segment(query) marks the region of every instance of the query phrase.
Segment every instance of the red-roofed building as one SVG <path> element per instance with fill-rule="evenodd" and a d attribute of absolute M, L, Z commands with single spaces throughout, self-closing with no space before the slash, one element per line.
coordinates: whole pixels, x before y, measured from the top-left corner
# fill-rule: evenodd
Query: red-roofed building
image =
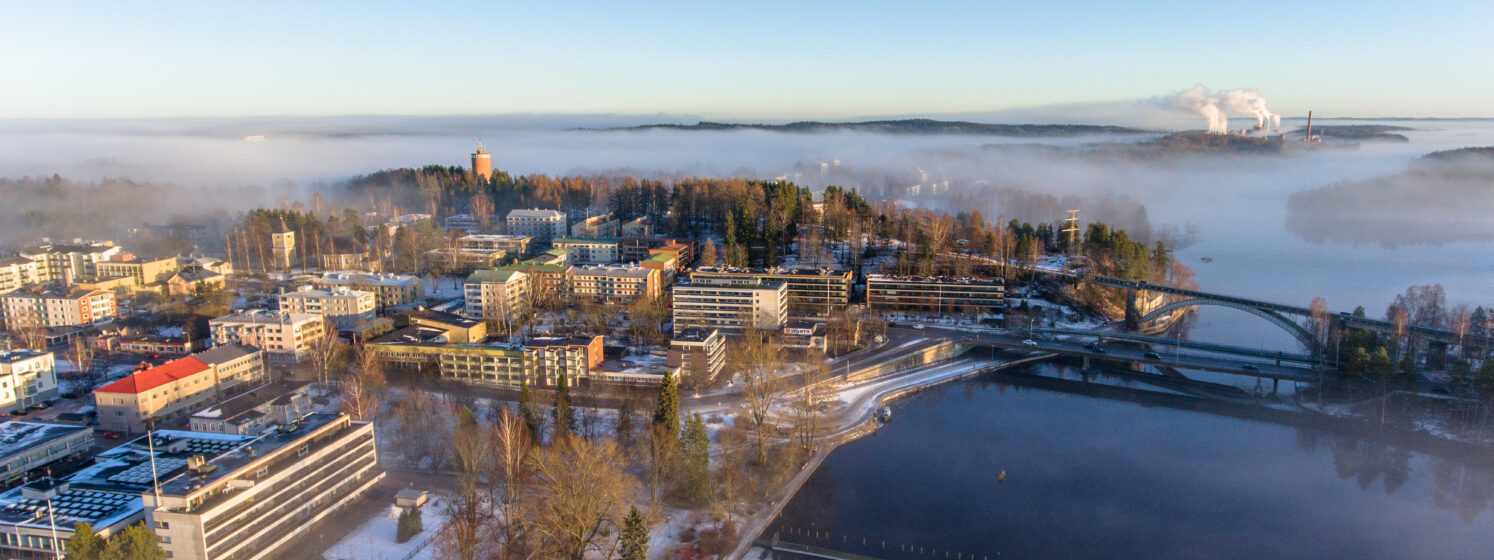
<path fill-rule="evenodd" d="M 216 381 L 213 367 L 194 357 L 187 357 L 137 371 L 124 378 L 95 389 L 94 394 L 100 429 L 128 433 L 143 433 L 148 429 L 147 418 L 161 422 L 187 416 L 216 398 Z"/>

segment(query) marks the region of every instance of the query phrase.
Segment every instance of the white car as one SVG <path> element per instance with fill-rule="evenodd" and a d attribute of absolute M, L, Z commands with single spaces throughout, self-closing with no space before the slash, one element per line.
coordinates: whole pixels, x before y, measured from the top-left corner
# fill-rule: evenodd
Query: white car
<path fill-rule="evenodd" d="M 1038 346 L 1038 344 L 1035 340 L 1027 339 L 1022 342 L 1023 346 L 1034 347 Z"/>
<path fill-rule="evenodd" d="M 926 327 L 922 324 L 915 324 L 911 327 L 918 330 L 922 330 Z"/>

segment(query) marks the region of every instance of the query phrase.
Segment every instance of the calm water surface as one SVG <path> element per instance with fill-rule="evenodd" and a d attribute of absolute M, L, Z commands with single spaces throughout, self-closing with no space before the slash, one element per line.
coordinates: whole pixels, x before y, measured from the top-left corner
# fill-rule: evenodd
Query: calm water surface
<path fill-rule="evenodd" d="M 944 557 L 983 558 L 1489 558 L 1494 552 L 1494 512 L 1489 511 L 1494 474 L 1464 463 L 1406 451 L 1365 439 L 1288 426 L 1006 385 L 999 376 L 942 386 L 894 404 L 895 420 L 872 436 L 838 448 L 784 511 L 776 526 L 780 532 L 816 531 L 821 538 L 788 537 L 888 559 Z M 905 546 L 924 547 L 924 556 L 897 550 Z M 1049 374 L 1064 366 L 1040 365 Z M 1003 484 L 996 481 L 1002 469 L 1009 475 Z"/>

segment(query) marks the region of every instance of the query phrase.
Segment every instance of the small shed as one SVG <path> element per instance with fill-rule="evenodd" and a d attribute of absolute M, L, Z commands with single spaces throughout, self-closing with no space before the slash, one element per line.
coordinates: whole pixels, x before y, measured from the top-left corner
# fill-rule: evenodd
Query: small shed
<path fill-rule="evenodd" d="M 406 488 L 398 491 L 395 496 L 395 505 L 400 507 L 409 508 L 418 508 L 424 505 L 428 499 L 428 491 L 411 488 Z"/>

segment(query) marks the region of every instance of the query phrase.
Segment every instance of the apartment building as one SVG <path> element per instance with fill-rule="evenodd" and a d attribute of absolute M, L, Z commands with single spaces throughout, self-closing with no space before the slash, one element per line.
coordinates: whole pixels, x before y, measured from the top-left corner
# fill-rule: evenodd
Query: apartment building
<path fill-rule="evenodd" d="M 282 557 L 291 552 L 286 545 L 312 528 L 316 522 L 344 511 L 384 476 L 377 463 L 375 434 L 371 422 L 353 422 L 347 415 L 309 414 L 294 423 L 242 443 L 229 442 L 229 450 L 213 457 L 188 457 L 183 472 L 161 483 L 159 491 L 141 493 L 147 525 L 155 531 L 161 547 L 172 560 L 257 560 Z M 199 437 L 236 437 L 222 434 L 183 433 Z"/>
<path fill-rule="evenodd" d="M 44 268 L 45 272 L 38 271 L 38 275 L 44 275 L 46 281 L 64 287 L 80 281 L 97 278 L 96 264 L 107 261 L 123 253 L 123 249 L 108 241 L 87 241 L 77 240 L 72 243 L 49 243 L 20 251 L 18 256 L 38 262 Z"/>
<path fill-rule="evenodd" d="M 567 300 L 570 295 L 569 279 L 573 267 L 565 264 L 546 264 L 533 260 L 526 260 L 494 269 L 500 272 L 521 272 L 528 277 L 529 291 L 529 305 L 538 308 Z"/>
<path fill-rule="evenodd" d="M 207 350 L 193 354 L 193 357 L 203 362 L 212 368 L 214 381 L 217 387 L 218 400 L 235 396 L 265 383 L 268 378 L 265 352 L 257 348 L 236 343 L 219 345 Z"/>
<path fill-rule="evenodd" d="M 595 301 L 625 303 L 658 298 L 661 294 L 660 271 L 653 269 L 636 266 L 619 266 L 599 265 L 597 266 L 579 266 L 571 268 L 567 275 L 567 280 L 573 300 L 583 298 Z"/>
<path fill-rule="evenodd" d="M 23 408 L 40 401 L 55 398 L 59 393 L 53 353 L 27 350 L 0 351 L 0 411 L 7 411 L 17 408 Z"/>
<path fill-rule="evenodd" d="M 284 313 L 291 313 L 321 315 L 332 321 L 338 330 L 352 330 L 361 322 L 372 320 L 377 316 L 376 296 L 373 292 L 356 290 L 343 286 L 321 289 L 305 286 L 296 291 L 279 294 L 279 310 Z"/>
<path fill-rule="evenodd" d="M 789 297 L 789 314 L 794 317 L 823 318 L 848 305 L 852 290 L 853 272 L 829 269 L 787 268 L 734 268 L 700 267 L 690 274 L 691 280 L 760 280 L 784 282 L 787 286 Z"/>
<path fill-rule="evenodd" d="M 438 248 L 428 251 L 424 254 L 427 266 L 444 271 L 450 274 L 470 273 L 477 270 L 499 266 L 507 259 L 508 255 L 506 251 L 499 249 Z"/>
<path fill-rule="evenodd" d="M 464 305 L 463 314 L 470 319 L 495 322 L 510 321 L 525 314 L 531 307 L 530 299 L 532 288 L 529 275 L 517 270 L 506 269 L 479 270 L 468 276 L 464 283 Z"/>
<path fill-rule="evenodd" d="M 0 313 L 9 327 L 55 327 L 89 325 L 99 323 L 113 318 L 117 315 L 116 298 L 114 292 L 105 290 L 65 289 L 58 288 L 46 289 L 33 287 L 0 295 Z"/>
<path fill-rule="evenodd" d="M 508 255 L 521 258 L 530 254 L 532 237 L 521 235 L 474 234 L 461 237 L 457 239 L 457 246 L 463 249 L 486 250 L 490 251 L 497 250 L 503 251 Z"/>
<path fill-rule="evenodd" d="M 324 319 L 319 315 L 295 313 L 276 313 L 257 310 L 252 310 L 209 320 L 209 324 L 215 343 L 221 345 L 236 343 L 265 350 L 268 361 L 298 363 L 310 357 L 314 345 L 325 336 L 336 336 L 324 328 Z"/>
<path fill-rule="evenodd" d="M 339 287 L 375 293 L 377 307 L 382 310 L 394 307 L 423 303 L 425 299 L 425 285 L 419 277 L 410 275 L 382 274 L 343 271 L 326 273 L 314 283 L 317 288 L 328 289 Z"/>
<path fill-rule="evenodd" d="M 1004 309 L 1005 286 L 1002 279 L 987 279 L 942 277 L 895 276 L 874 274 L 867 277 L 867 304 L 870 309 L 912 311 L 938 313 L 962 312 L 975 313 L 995 313 Z"/>
<path fill-rule="evenodd" d="M 471 319 L 449 313 L 426 309 L 417 309 L 404 314 L 405 321 L 410 325 L 440 329 L 446 332 L 446 338 L 448 342 L 459 344 L 470 343 L 482 343 L 487 337 L 486 321 Z"/>
<path fill-rule="evenodd" d="M 418 328 L 434 332 L 425 335 L 398 331 L 373 342 L 376 354 L 387 366 L 404 369 L 433 369 L 443 378 L 466 382 L 517 386 L 523 381 L 532 386 L 556 386 L 561 373 L 565 373 L 569 386 L 591 379 L 591 374 L 603 361 L 602 336 L 578 337 L 532 338 L 522 345 L 510 344 L 450 344 L 440 340 L 445 337 L 438 329 Z"/>
<path fill-rule="evenodd" d="M 692 386 L 704 386 L 710 384 L 725 367 L 726 357 L 726 348 L 725 337 L 715 328 L 686 328 L 681 331 L 671 340 L 666 363 L 671 367 L 681 368 L 681 373 Z"/>
<path fill-rule="evenodd" d="M 601 265 L 619 262 L 618 241 L 616 237 L 602 238 L 561 237 L 552 240 L 553 247 L 567 251 L 569 262 L 579 265 Z"/>
<path fill-rule="evenodd" d="M 8 293 L 30 286 L 38 285 L 48 282 L 47 269 L 45 263 L 36 261 L 23 257 L 10 257 L 8 258 L 0 258 L 0 294 Z"/>
<path fill-rule="evenodd" d="M 616 238 L 619 234 L 620 223 L 611 212 L 600 215 L 583 218 L 570 227 L 570 236 L 585 238 L 610 237 Z"/>
<path fill-rule="evenodd" d="M 664 252 L 652 254 L 649 258 L 639 262 L 638 266 L 645 268 L 655 269 L 660 271 L 661 281 L 665 286 L 673 283 L 679 270 L 678 259 L 675 254 Z"/>
<path fill-rule="evenodd" d="M 9 421 L 0 424 L 0 484 L 7 485 L 21 478 L 30 478 L 44 475 L 48 466 L 60 462 L 79 459 L 87 454 L 94 442 L 94 433 L 92 427 L 58 424 Z"/>
<path fill-rule="evenodd" d="M 640 262 L 647 259 L 654 253 L 653 249 L 665 249 L 670 252 L 674 253 L 682 270 L 694 262 L 697 249 L 695 241 L 690 239 L 654 237 L 621 237 L 619 241 L 619 258 L 621 262 Z"/>
<path fill-rule="evenodd" d="M 788 316 L 789 297 L 786 283 L 758 278 L 703 278 L 675 285 L 673 289 L 673 329 L 677 337 L 690 328 L 714 329 L 726 334 L 739 334 L 750 328 L 776 330 L 782 328 Z"/>
<path fill-rule="evenodd" d="M 444 227 L 446 230 L 469 231 L 479 231 L 491 227 L 499 221 L 497 215 L 486 215 L 486 227 L 484 221 L 484 216 L 468 214 L 458 214 L 449 216 L 444 219 Z"/>
<path fill-rule="evenodd" d="M 512 235 L 530 236 L 535 243 L 548 245 L 554 238 L 567 236 L 567 216 L 562 212 L 555 210 L 527 209 L 514 209 L 506 216 L 507 234 Z"/>
<path fill-rule="evenodd" d="M 649 221 L 647 217 L 639 217 L 620 224 L 618 234 L 623 237 L 651 237 L 654 232 L 653 226 Z"/>
<path fill-rule="evenodd" d="M 96 263 L 95 267 L 96 273 L 95 277 L 100 279 L 125 277 L 132 278 L 137 286 L 157 285 L 167 281 L 180 270 L 180 261 L 175 257 L 168 257 L 156 259 L 142 259 L 128 253 L 122 253 L 108 260 Z"/>

